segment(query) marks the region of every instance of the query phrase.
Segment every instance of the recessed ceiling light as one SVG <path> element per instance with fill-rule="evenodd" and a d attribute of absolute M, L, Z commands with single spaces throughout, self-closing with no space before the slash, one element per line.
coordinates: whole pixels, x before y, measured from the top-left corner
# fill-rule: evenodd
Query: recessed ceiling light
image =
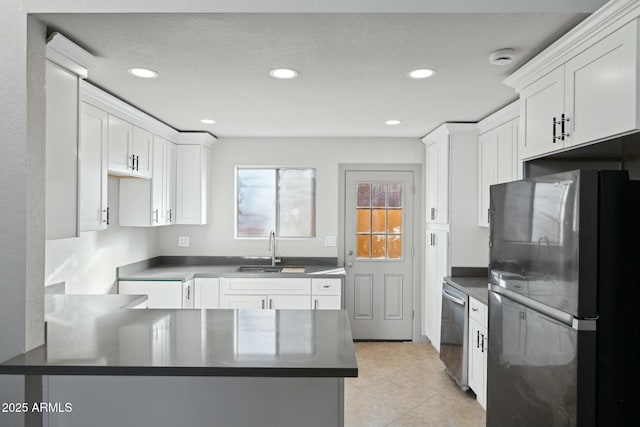
<path fill-rule="evenodd" d="M 292 79 L 298 76 L 298 72 L 295 70 L 287 68 L 278 68 L 270 71 L 270 75 L 275 78 L 282 79 Z"/>
<path fill-rule="evenodd" d="M 425 69 L 417 69 L 413 70 L 408 73 L 408 76 L 415 79 L 422 79 L 431 77 L 435 75 L 436 71 L 433 69 L 423 68 Z"/>
<path fill-rule="evenodd" d="M 200 123 L 207 124 L 215 124 L 216 122 L 215 120 L 209 119 L 204 119 L 200 120 L 202 122 Z"/>
<path fill-rule="evenodd" d="M 393 126 L 401 124 L 401 121 L 399 120 L 395 120 L 395 119 L 393 120 L 387 120 L 385 123 L 386 125 Z"/>
<path fill-rule="evenodd" d="M 127 70 L 131 74 L 137 77 L 144 78 L 154 78 L 158 77 L 158 73 L 150 69 L 142 68 L 131 68 Z"/>

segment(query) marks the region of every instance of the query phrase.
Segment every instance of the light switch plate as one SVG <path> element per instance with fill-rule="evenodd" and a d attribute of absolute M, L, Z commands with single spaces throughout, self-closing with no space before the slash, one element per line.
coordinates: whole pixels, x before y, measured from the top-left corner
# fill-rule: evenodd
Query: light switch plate
<path fill-rule="evenodd" d="M 187 236 L 179 236 L 178 241 L 178 247 L 189 247 L 190 245 L 190 238 Z"/>
<path fill-rule="evenodd" d="M 336 236 L 325 236 L 325 246 L 330 247 L 335 247 L 336 245 Z"/>

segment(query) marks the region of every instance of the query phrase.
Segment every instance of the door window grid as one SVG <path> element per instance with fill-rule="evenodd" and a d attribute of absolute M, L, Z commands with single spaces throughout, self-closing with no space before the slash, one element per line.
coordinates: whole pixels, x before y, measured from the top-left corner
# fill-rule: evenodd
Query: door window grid
<path fill-rule="evenodd" d="M 403 183 L 358 183 L 357 187 L 356 218 L 356 258 L 361 259 L 402 259 L 403 224 Z"/>

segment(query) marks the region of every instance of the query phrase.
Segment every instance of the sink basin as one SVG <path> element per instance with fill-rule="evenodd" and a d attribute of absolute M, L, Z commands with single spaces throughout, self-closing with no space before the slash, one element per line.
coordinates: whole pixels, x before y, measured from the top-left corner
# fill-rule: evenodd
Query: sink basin
<path fill-rule="evenodd" d="M 240 266 L 235 270 L 236 272 L 255 273 L 304 273 L 306 268 L 302 267 L 297 267 L 275 266 Z"/>

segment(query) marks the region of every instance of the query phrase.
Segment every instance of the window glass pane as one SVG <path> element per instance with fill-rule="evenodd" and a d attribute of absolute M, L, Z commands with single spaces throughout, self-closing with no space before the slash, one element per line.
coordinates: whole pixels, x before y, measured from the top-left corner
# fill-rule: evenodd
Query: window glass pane
<path fill-rule="evenodd" d="M 385 233 L 386 225 L 386 213 L 385 209 L 372 209 L 372 233 Z"/>
<path fill-rule="evenodd" d="M 371 189 L 370 184 L 358 184 L 357 189 L 357 207 L 370 207 L 371 197 Z"/>
<path fill-rule="evenodd" d="M 278 169 L 278 211 L 279 215 L 278 222 L 278 237 L 306 237 L 315 236 L 315 169 Z"/>
<path fill-rule="evenodd" d="M 356 223 L 356 233 L 366 233 L 370 232 L 371 213 L 370 209 L 356 209 L 357 216 Z"/>
<path fill-rule="evenodd" d="M 270 231 L 275 229 L 275 214 L 276 210 L 275 205 L 275 197 L 276 193 L 275 182 L 276 175 L 274 169 L 247 169 L 237 168 L 237 233 L 238 237 L 257 237 L 268 236 Z"/>
<path fill-rule="evenodd" d="M 372 200 L 372 207 L 386 207 L 386 190 L 387 184 L 371 184 Z"/>
<path fill-rule="evenodd" d="M 402 209 L 388 209 L 388 233 L 402 233 Z"/>
<path fill-rule="evenodd" d="M 401 258 L 402 252 L 402 236 L 396 235 L 388 236 L 388 259 L 394 259 Z"/>
<path fill-rule="evenodd" d="M 402 207 L 402 183 L 393 183 L 388 185 L 388 207 Z"/>
<path fill-rule="evenodd" d="M 382 235 L 372 235 L 372 258 L 386 258 L 386 236 Z"/>
<path fill-rule="evenodd" d="M 357 243 L 356 256 L 359 258 L 370 258 L 371 254 L 370 247 L 370 235 L 357 235 L 356 238 Z"/>

